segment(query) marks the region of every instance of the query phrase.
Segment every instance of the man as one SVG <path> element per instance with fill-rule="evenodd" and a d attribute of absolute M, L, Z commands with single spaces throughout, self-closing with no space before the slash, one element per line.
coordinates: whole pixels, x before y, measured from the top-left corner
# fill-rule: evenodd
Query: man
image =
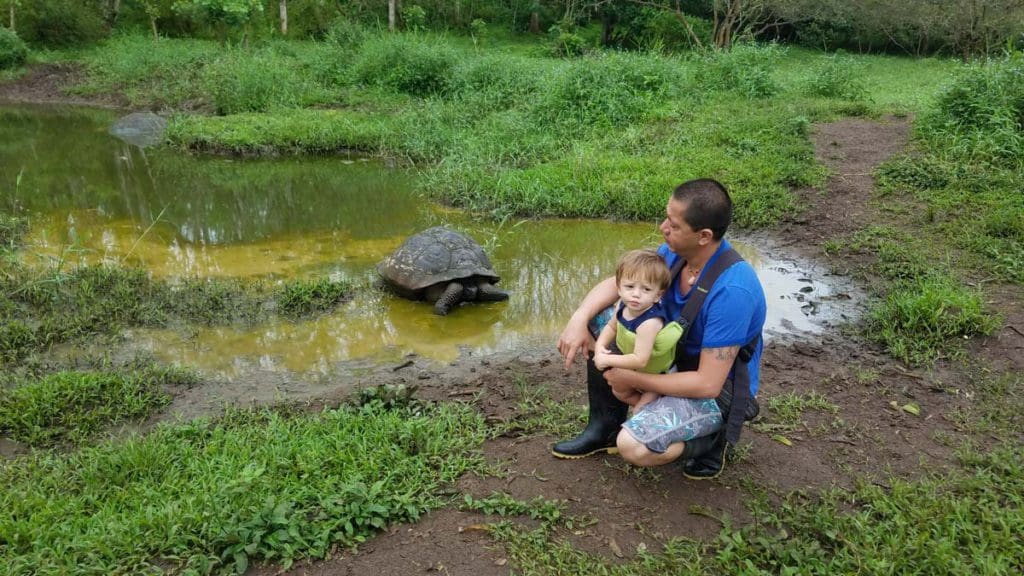
<path fill-rule="evenodd" d="M 719 398 L 727 381 L 739 372 L 736 366 L 745 358 L 751 398 L 757 392 L 762 345 L 760 337 L 766 313 L 765 296 L 753 268 L 742 259 L 725 269 L 711 287 L 692 326 L 677 348 L 676 371 L 665 374 L 647 374 L 621 369 L 597 370 L 590 358 L 594 341 L 589 325 L 592 319 L 616 301 L 615 278 L 605 279 L 589 292 L 564 328 L 557 345 L 568 369 L 579 354 L 587 359 L 589 419 L 586 429 L 576 438 L 555 444 L 552 453 L 559 458 L 580 458 L 599 452 L 619 452 L 626 461 L 639 466 L 663 465 L 682 457 L 688 440 L 686 430 L 675 430 L 651 440 L 651 418 L 656 416 L 676 420 L 707 416 L 708 399 Z M 659 227 L 665 241 L 658 251 L 670 268 L 684 262 L 661 301 L 670 318 L 677 318 L 705 270 L 731 248 L 723 237 L 732 219 L 732 202 L 725 187 L 712 179 L 688 180 L 676 188 L 667 204 L 666 217 Z M 625 426 L 627 406 L 615 398 L 632 390 L 651 391 L 668 398 L 662 407 L 653 403 L 640 409 Z M 694 462 L 688 452 L 684 470 L 695 470 L 694 477 L 712 477 L 721 470 L 721 452 L 709 463 Z M 723 427 L 720 416 L 712 432 L 723 439 L 719 443 L 724 451 L 724 435 L 715 432 Z M 707 430 L 697 436 L 709 437 Z M 657 408 L 658 414 L 647 412 Z"/>

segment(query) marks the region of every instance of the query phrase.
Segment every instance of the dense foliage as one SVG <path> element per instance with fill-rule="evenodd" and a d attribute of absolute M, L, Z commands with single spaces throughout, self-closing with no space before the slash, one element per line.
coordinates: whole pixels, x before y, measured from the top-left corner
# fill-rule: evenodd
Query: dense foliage
<path fill-rule="evenodd" d="M 4 28 L 0 28 L 0 71 L 18 66 L 24 63 L 27 57 L 28 51 L 27 47 L 24 42 L 20 39 L 16 33 Z"/>
<path fill-rule="evenodd" d="M 513 33 L 549 34 L 553 53 L 578 56 L 597 46 L 676 52 L 709 47 L 729 48 L 736 42 L 755 40 L 780 40 L 828 50 L 840 48 L 860 52 L 888 51 L 919 55 L 936 53 L 955 54 L 964 58 L 998 52 L 1008 44 L 1019 43 L 1024 32 L 1024 0 L 912 0 L 895 4 L 871 1 L 751 0 L 728 2 L 713 0 L 624 0 L 612 2 L 596 0 L 420 0 L 396 4 L 394 26 L 405 31 L 451 31 L 480 40 L 487 36 L 487 28 Z M 280 35 L 320 39 L 338 27 L 338 21 L 375 28 L 390 27 L 388 3 L 382 0 L 35 0 L 0 0 L 0 7 L 9 8 L 9 25 L 30 42 L 56 47 L 84 43 L 124 31 L 145 30 L 155 36 L 230 38 L 239 40 Z"/>

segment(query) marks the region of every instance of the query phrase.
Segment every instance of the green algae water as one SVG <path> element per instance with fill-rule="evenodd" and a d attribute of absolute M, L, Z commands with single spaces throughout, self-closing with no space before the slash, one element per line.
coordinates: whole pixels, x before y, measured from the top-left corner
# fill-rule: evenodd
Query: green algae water
<path fill-rule="evenodd" d="M 376 282 L 375 264 L 414 232 L 442 223 L 467 233 L 484 246 L 511 297 L 507 302 L 464 305 L 446 317 L 434 316 L 429 304 L 406 301 L 381 290 L 366 290 L 332 313 L 307 322 L 280 321 L 251 327 L 192 328 L 188 330 L 136 330 L 128 333 L 129 347 L 148 350 L 161 359 L 228 376 L 259 370 L 328 374 L 348 361 L 394 362 L 411 353 L 447 363 L 463 355 L 511 352 L 527 348 L 551 350 L 564 321 L 593 284 L 613 273 L 615 261 L 624 250 L 661 243 L 655 224 L 583 220 L 529 220 L 494 223 L 438 206 L 413 193 L 415 171 L 364 158 L 342 156 L 257 159 L 197 157 L 165 149 L 138 149 L 108 134 L 115 114 L 74 108 L 0 107 L 0 205 L 9 212 L 30 217 L 32 224 L 24 256 L 27 262 L 64 266 L 105 261 L 140 267 L 159 277 L 234 277 L 272 282 L 290 278 L 342 277 L 367 286 Z M 813 329 L 806 297 L 808 287 L 820 294 L 823 289 L 794 266 L 768 261 L 749 245 L 738 247 L 759 270 L 769 295 L 770 326 L 803 331 Z"/>

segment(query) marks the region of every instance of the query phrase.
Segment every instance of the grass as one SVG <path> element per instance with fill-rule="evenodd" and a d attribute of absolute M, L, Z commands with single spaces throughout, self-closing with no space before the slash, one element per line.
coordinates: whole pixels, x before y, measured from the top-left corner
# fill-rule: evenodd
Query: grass
<path fill-rule="evenodd" d="M 781 434 L 793 432 L 806 425 L 803 419 L 804 413 L 811 410 L 828 413 L 834 415 L 839 411 L 839 407 L 830 401 L 826 397 L 815 391 L 805 393 L 788 392 L 770 396 L 765 403 L 768 412 L 751 425 L 760 432 Z"/>
<path fill-rule="evenodd" d="M 215 421 L 162 426 L 145 436 L 90 447 L 68 455 L 41 453 L 0 464 L 0 505 L 6 512 L 0 520 L 0 559 L 10 574 L 100 574 L 156 571 L 161 566 L 203 573 L 243 572 L 250 564 L 270 559 L 288 566 L 296 558 L 325 556 L 334 546 L 352 546 L 394 522 L 411 521 L 443 503 L 438 490 L 481 463 L 473 451 L 485 437 L 482 417 L 457 404 L 410 410 L 387 410 L 373 404 L 329 410 L 313 416 L 289 416 L 274 412 L 232 411 Z"/>
<path fill-rule="evenodd" d="M 17 441 L 36 447 L 44 447 L 67 443 L 77 444 L 93 438 L 109 426 L 129 421 L 141 421 L 172 399 L 165 389 L 171 386 L 190 386 L 197 382 L 196 376 L 188 371 L 170 368 L 147 367 L 123 372 L 103 372 L 61 371 L 36 379 L 22 379 L 9 382 L 0 392 L 0 431 Z"/>
<path fill-rule="evenodd" d="M 0 309 L 6 320 L 0 328 L 0 361 L 14 363 L 35 352 L 41 352 L 59 343 L 80 341 L 97 336 L 114 334 L 123 328 L 139 326 L 165 326 L 175 322 L 209 325 L 246 324 L 268 319 L 272 308 L 287 318 L 305 318 L 328 311 L 350 296 L 355 287 L 348 283 L 325 279 L 288 281 L 274 291 L 259 284 L 230 279 L 187 279 L 174 283 L 152 278 L 143 270 L 113 265 L 83 266 L 64 271 L 60 265 L 40 270 L 30 269 L 13 260 L 0 275 Z"/>

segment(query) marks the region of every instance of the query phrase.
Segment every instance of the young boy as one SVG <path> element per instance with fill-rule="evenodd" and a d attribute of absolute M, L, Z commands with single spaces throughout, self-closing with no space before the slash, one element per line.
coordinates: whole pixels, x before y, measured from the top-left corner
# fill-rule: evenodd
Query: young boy
<path fill-rule="evenodd" d="M 660 331 L 670 319 L 666 317 L 660 302 L 663 294 L 670 284 L 670 272 L 662 257 L 653 250 L 633 250 L 623 255 L 618 264 L 615 277 L 619 298 L 614 321 L 609 321 L 602 330 L 595 345 L 594 363 L 598 369 L 623 368 L 652 373 L 663 373 L 670 367 L 674 358 L 675 342 L 667 343 L 663 338 L 658 341 L 657 350 L 655 345 Z M 627 395 L 616 394 L 619 400 L 637 409 L 660 397 L 657 393 L 634 390 Z M 613 340 L 621 354 L 612 354 L 610 347 Z"/>

